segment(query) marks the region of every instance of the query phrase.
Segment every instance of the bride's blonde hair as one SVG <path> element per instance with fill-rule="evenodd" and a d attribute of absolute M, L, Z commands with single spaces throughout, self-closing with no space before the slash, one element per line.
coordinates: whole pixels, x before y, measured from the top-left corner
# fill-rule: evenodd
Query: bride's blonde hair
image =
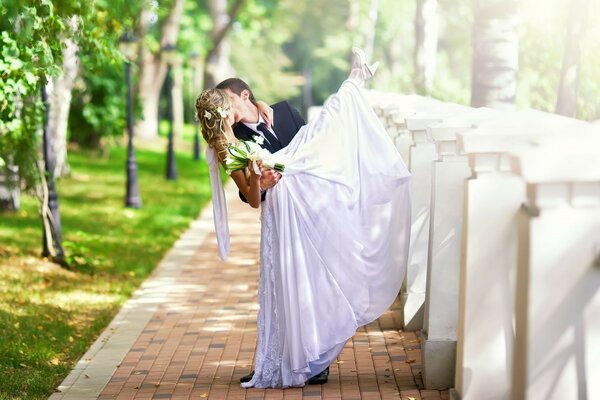
<path fill-rule="evenodd" d="M 199 123 L 204 138 L 210 147 L 214 148 L 218 154 L 222 155 L 226 152 L 229 144 L 225 133 L 227 114 L 230 108 L 230 103 L 228 98 L 226 92 L 220 89 L 209 89 L 202 92 L 198 97 L 195 104 L 196 108 L 196 118 Z"/>

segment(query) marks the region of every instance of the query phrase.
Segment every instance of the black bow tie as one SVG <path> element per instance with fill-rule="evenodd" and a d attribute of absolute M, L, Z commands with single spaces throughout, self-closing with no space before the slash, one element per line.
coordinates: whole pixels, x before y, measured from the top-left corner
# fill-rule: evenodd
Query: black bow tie
<path fill-rule="evenodd" d="M 279 151 L 282 147 L 280 141 L 273 135 L 264 122 L 260 122 L 262 123 L 258 124 L 257 129 L 258 130 L 263 133 L 263 134 L 266 139 L 271 145 L 273 147 L 274 151 Z"/>

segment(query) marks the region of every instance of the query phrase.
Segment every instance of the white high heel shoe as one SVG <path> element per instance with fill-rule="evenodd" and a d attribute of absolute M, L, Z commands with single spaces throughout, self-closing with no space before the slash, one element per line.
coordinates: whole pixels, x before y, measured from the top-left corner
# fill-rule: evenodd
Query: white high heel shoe
<path fill-rule="evenodd" d="M 375 73 L 379 65 L 379 62 L 376 62 L 368 66 L 368 60 L 366 55 L 362 49 L 357 47 L 352 47 L 352 51 L 354 55 L 353 63 L 352 65 L 352 69 L 359 68 L 364 72 L 364 76 L 365 80 L 370 79 Z"/>

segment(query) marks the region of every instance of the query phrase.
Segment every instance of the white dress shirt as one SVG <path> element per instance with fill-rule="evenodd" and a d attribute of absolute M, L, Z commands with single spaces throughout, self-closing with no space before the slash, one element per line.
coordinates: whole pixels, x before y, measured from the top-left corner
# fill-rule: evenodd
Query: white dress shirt
<path fill-rule="evenodd" d="M 257 126 L 261 123 L 266 123 L 262 117 L 259 112 L 259 119 L 257 123 L 249 123 L 243 122 L 243 124 L 254 131 L 266 140 L 268 141 L 268 139 L 264 137 L 263 133 L 257 129 Z M 267 125 L 268 128 L 271 133 L 279 140 L 279 139 L 275 133 L 272 128 Z"/>

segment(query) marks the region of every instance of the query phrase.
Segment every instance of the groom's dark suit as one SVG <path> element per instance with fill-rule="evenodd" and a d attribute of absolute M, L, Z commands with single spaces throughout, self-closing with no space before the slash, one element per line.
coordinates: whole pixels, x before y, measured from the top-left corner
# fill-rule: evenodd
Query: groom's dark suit
<path fill-rule="evenodd" d="M 305 123 L 299 112 L 287 101 L 284 101 L 271 105 L 273 110 L 273 117 L 274 121 L 273 130 L 282 147 L 286 147 L 291 141 L 298 131 Z M 233 129 L 234 134 L 238 139 L 247 141 L 249 140 L 254 141 L 253 137 L 259 134 L 242 123 L 237 123 Z M 275 152 L 270 143 L 266 139 L 261 146 L 273 154 Z M 247 201 L 240 191 L 240 197 L 242 201 L 247 202 Z M 265 192 L 260 199 L 264 200 Z"/>
<path fill-rule="evenodd" d="M 283 147 L 286 147 L 291 141 L 298 131 L 305 123 L 299 112 L 286 101 L 282 101 L 271 106 L 273 110 L 274 122 L 273 130 L 278 139 Z M 242 123 L 238 123 L 233 127 L 234 135 L 241 140 L 253 140 L 253 136 L 260 135 Z M 273 153 L 273 149 L 268 141 L 265 140 L 261 146 Z"/>

